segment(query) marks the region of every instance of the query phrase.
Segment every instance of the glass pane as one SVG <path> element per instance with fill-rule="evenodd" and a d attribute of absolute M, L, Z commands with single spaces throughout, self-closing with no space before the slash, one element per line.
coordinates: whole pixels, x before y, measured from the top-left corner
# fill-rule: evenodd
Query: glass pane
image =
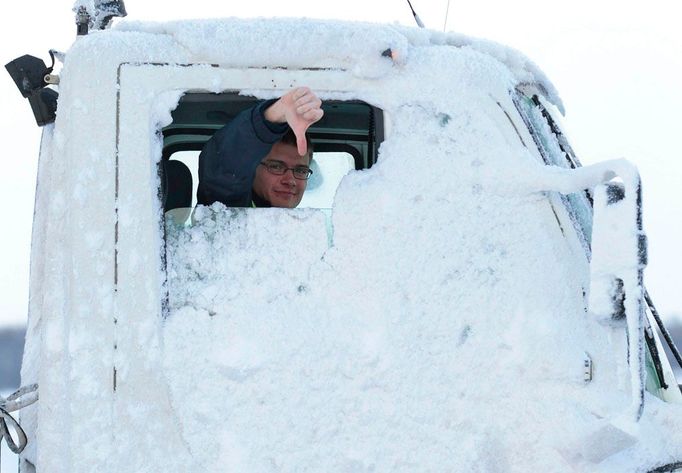
<path fill-rule="evenodd" d="M 540 108 L 535 105 L 531 99 L 519 94 L 517 103 L 520 107 L 520 111 L 528 125 L 542 156 L 546 163 L 566 168 L 572 167 L 560 147 L 558 142 L 554 136 L 550 127 Z"/>
<path fill-rule="evenodd" d="M 543 111 L 532 99 L 517 93 L 514 101 L 532 136 L 545 163 L 564 168 L 574 168 L 571 158 L 562 147 L 547 118 L 543 115 Z M 574 226 L 580 233 L 588 247 L 591 241 L 592 227 L 592 205 L 587 193 L 583 191 L 562 196 L 562 200 L 566 206 Z"/>
<path fill-rule="evenodd" d="M 309 180 L 307 188 L 303 198 L 299 206 L 301 208 L 331 208 L 336 191 L 343 177 L 350 171 L 354 169 L 354 160 L 351 154 L 344 152 L 315 152 L 312 166 L 313 174 Z"/>
<path fill-rule="evenodd" d="M 196 206 L 196 199 L 198 184 L 198 157 L 200 153 L 199 151 L 180 151 L 172 154 L 171 159 L 183 162 L 189 169 L 192 175 L 192 207 Z"/>

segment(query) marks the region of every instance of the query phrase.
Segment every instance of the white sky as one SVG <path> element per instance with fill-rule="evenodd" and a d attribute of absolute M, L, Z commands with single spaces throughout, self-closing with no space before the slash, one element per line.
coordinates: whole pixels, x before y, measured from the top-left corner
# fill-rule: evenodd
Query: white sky
<path fill-rule="evenodd" d="M 504 43 L 523 51 L 544 70 L 557 87 L 566 107 L 566 131 L 583 164 L 626 156 L 640 168 L 644 188 L 644 223 L 649 239 L 649 266 L 644 276 L 648 288 L 663 316 L 682 315 L 679 272 L 682 267 L 682 196 L 678 190 L 682 177 L 682 153 L 676 140 L 682 137 L 682 120 L 677 116 L 682 107 L 682 34 L 677 21 L 676 0 L 651 0 L 646 3 L 627 0 L 613 0 L 558 2 L 534 0 L 466 2 L 451 0 L 447 29 Z M 0 136 L 3 143 L 3 169 L 0 173 L 0 200 L 3 204 L 5 225 L 0 247 L 0 324 L 25 322 L 28 297 L 28 272 L 33 198 L 40 133 L 26 100 L 22 98 L 8 74 L 0 71 L 0 95 L 1 99 Z M 147 20 L 236 16 L 300 16 L 414 24 L 406 0 L 287 1 L 251 0 L 247 2 L 204 0 L 188 2 L 153 0 L 127 0 L 128 19 Z M 0 57 L 4 64 L 25 53 L 49 60 L 48 49 L 67 50 L 76 35 L 71 0 L 42 0 L 38 2 L 4 2 L 0 31 Z M 448 0 L 413 0 L 413 5 L 428 28 L 442 30 Z"/>

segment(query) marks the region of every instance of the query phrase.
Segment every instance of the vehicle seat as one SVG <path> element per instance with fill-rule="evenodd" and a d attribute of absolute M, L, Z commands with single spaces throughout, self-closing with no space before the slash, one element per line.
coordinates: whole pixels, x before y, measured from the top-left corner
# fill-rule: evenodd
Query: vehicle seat
<path fill-rule="evenodd" d="M 183 162 L 175 160 L 164 160 L 162 163 L 162 174 L 161 178 L 162 190 L 162 200 L 164 211 L 167 217 L 170 216 L 177 224 L 183 224 L 190 215 L 192 206 L 192 198 L 193 182 L 191 173 L 189 169 Z"/>

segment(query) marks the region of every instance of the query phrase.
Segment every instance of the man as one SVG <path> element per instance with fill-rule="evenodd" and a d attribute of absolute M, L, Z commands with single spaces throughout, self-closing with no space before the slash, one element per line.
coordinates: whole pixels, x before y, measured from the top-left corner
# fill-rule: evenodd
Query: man
<path fill-rule="evenodd" d="M 229 206 L 240 207 L 275 207 L 294 208 L 300 203 L 311 172 L 312 148 L 305 131 L 323 116 L 320 99 L 306 86 L 289 91 L 279 99 L 266 101 L 240 113 L 235 119 L 214 134 L 204 147 L 199 157 L 199 183 L 197 198 L 199 204 L 209 205 L 217 201 Z"/>

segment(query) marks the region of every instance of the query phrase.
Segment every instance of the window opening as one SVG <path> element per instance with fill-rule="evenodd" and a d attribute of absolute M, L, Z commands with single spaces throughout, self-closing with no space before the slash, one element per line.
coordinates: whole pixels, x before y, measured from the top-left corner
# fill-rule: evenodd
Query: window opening
<path fill-rule="evenodd" d="M 330 100 L 323 103 L 324 117 L 309 129 L 308 133 L 315 147 L 313 173 L 300 207 L 331 208 L 333 197 L 343 175 L 353 170 L 370 168 L 376 161 L 378 148 L 384 138 L 382 110 L 360 101 L 346 101 Z M 160 166 L 164 210 L 168 210 L 167 202 L 180 200 L 168 193 L 180 192 L 167 175 L 168 162 L 179 161 L 185 164 L 191 174 L 192 200 L 191 207 L 195 207 L 198 182 L 198 157 L 204 145 L 213 134 L 243 110 L 257 104 L 258 99 L 231 92 L 222 94 L 204 93 L 189 93 L 182 97 L 172 114 L 173 122 L 162 130 L 163 140 L 162 162 Z M 173 164 L 172 171 L 181 166 Z M 180 216 L 186 213 L 175 213 Z"/>
<path fill-rule="evenodd" d="M 201 150 L 205 142 L 219 129 L 243 110 L 256 104 L 259 100 L 252 97 L 247 97 L 232 93 L 217 94 L 203 93 L 191 93 L 182 97 L 177 107 L 172 113 L 173 122 L 163 129 L 163 159 L 168 159 L 172 153 L 183 150 Z M 370 168 L 376 161 L 377 150 L 384 138 L 383 125 L 383 110 L 360 101 L 345 101 L 329 100 L 323 102 L 324 117 L 307 131 L 318 150 L 321 143 L 344 143 L 357 149 L 356 169 Z"/>

